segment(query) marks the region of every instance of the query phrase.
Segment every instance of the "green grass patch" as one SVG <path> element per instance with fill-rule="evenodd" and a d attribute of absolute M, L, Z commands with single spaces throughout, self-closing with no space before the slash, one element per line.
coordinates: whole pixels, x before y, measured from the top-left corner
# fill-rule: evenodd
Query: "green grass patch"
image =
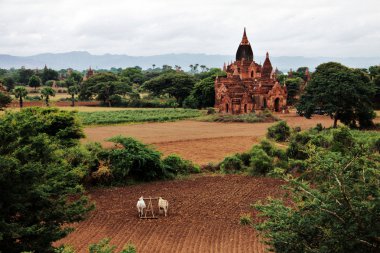
<path fill-rule="evenodd" d="M 279 120 L 278 118 L 273 115 L 268 111 L 263 111 L 263 112 L 244 114 L 235 115 L 229 114 L 212 114 L 200 117 L 199 118 L 200 121 L 211 122 L 238 122 L 251 123 L 270 122 L 274 122 Z"/>
<path fill-rule="evenodd" d="M 202 115 L 202 111 L 198 110 L 190 109 L 155 109 L 133 110 L 108 111 L 86 112 L 77 112 L 84 125 L 97 125 L 114 124 L 129 123 L 152 122 L 160 122 L 173 121 L 192 118 L 198 117 Z"/>

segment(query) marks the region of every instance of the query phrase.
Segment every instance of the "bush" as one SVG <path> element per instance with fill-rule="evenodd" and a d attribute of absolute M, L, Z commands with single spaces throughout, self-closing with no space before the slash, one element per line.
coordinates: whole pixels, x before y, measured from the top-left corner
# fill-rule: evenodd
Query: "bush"
<path fill-rule="evenodd" d="M 166 178 L 166 174 L 163 167 L 160 159 L 161 155 L 160 153 L 132 138 L 128 138 L 120 136 L 116 136 L 108 140 L 122 146 L 122 148 L 117 148 L 106 151 L 106 154 L 112 174 L 116 183 L 125 183 L 128 178 L 132 178 L 137 180 L 148 181 Z"/>
<path fill-rule="evenodd" d="M 333 132 L 332 151 L 346 153 L 344 152 L 348 152 L 354 145 L 355 141 L 350 131 L 347 127 L 343 127 Z"/>
<path fill-rule="evenodd" d="M 242 170 L 244 166 L 243 167 L 243 163 L 236 155 L 234 156 L 230 156 L 225 158 L 222 162 L 220 166 L 222 172 L 225 173 L 234 173 L 238 172 Z"/>
<path fill-rule="evenodd" d="M 273 158 L 270 157 L 261 147 L 257 146 L 251 150 L 251 156 L 249 172 L 252 175 L 264 175 L 268 173 L 269 171 L 273 169 Z"/>
<path fill-rule="evenodd" d="M 38 101 L 42 100 L 41 96 L 35 95 L 37 96 L 27 96 L 26 95 L 25 100 L 32 101 Z"/>
<path fill-rule="evenodd" d="M 12 99 L 10 96 L 2 92 L 0 92 L 0 111 L 9 104 L 11 103 Z"/>
<path fill-rule="evenodd" d="M 380 138 L 379 138 L 375 141 L 374 146 L 374 147 L 377 152 L 380 152 Z"/>
<path fill-rule="evenodd" d="M 285 121 L 282 121 L 274 125 L 269 128 L 268 129 L 267 137 L 275 140 L 276 141 L 281 141 L 279 142 L 286 141 L 290 136 L 290 128 Z"/>
<path fill-rule="evenodd" d="M 93 184 L 96 184 L 107 185 L 111 184 L 113 180 L 113 176 L 111 171 L 109 167 L 106 165 L 103 164 L 99 166 L 98 170 L 95 171 L 91 173 L 91 179 Z"/>
<path fill-rule="evenodd" d="M 200 171 L 199 167 L 194 165 L 191 161 L 185 160 L 180 157 L 177 155 L 169 155 L 162 161 L 164 168 L 164 169 L 167 173 L 168 177 L 173 177 L 179 174 L 186 175 L 192 173 L 199 173 Z"/>
<path fill-rule="evenodd" d="M 250 163 L 251 154 L 249 152 L 245 153 L 239 153 L 234 155 L 241 160 L 244 166 L 248 167 Z"/>
<path fill-rule="evenodd" d="M 104 239 L 102 239 L 99 243 L 93 244 L 90 245 L 89 249 L 89 253 L 115 253 L 116 246 L 113 246 L 108 243 L 110 243 L 110 239 L 106 238 Z M 131 244 L 129 242 L 129 244 L 124 246 L 123 250 L 118 253 L 135 253 L 137 252 L 135 247 Z"/>
<path fill-rule="evenodd" d="M 239 220 L 240 225 L 251 225 L 252 223 L 252 219 L 251 214 L 247 213 L 248 214 L 242 214 L 240 217 L 240 222 Z"/>

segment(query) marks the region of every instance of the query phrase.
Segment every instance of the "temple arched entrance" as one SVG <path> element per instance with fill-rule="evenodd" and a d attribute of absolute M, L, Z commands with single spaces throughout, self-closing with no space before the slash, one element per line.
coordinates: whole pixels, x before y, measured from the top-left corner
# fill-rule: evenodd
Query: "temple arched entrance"
<path fill-rule="evenodd" d="M 276 98 L 274 101 L 274 110 L 277 112 L 281 111 L 280 110 L 280 98 Z"/>
<path fill-rule="evenodd" d="M 267 100 L 268 99 L 264 98 L 263 103 L 263 108 L 266 109 L 267 107 Z"/>
<path fill-rule="evenodd" d="M 226 111 L 228 114 L 229 110 L 229 105 L 230 104 L 226 103 Z"/>
<path fill-rule="evenodd" d="M 245 104 L 244 107 L 244 113 L 247 113 L 247 104 Z"/>

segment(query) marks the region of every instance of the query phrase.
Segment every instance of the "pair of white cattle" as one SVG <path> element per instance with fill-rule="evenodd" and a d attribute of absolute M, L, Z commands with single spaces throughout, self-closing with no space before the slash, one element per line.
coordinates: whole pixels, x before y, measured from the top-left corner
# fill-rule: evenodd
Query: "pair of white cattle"
<path fill-rule="evenodd" d="M 164 211 L 165 216 L 167 216 L 168 206 L 168 201 L 164 199 L 161 197 L 159 197 L 158 202 L 158 207 L 159 211 L 162 210 Z M 143 196 L 141 196 L 138 201 L 136 206 L 139 214 L 139 217 L 142 217 L 144 212 L 144 210 L 146 207 L 145 200 L 144 202 Z"/>

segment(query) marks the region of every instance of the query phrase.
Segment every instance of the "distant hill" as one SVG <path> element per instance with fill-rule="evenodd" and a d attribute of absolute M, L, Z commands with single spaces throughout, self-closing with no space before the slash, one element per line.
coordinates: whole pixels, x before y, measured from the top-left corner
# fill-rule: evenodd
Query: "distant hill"
<path fill-rule="evenodd" d="M 135 66 L 139 66 L 144 69 L 151 68 L 153 63 L 158 67 L 165 64 L 173 66 L 177 65 L 181 66 L 184 70 L 188 70 L 190 64 L 206 65 L 208 67 L 222 67 L 224 62 L 230 61 L 234 59 L 234 55 L 218 55 L 196 54 L 168 54 L 152 56 L 134 56 L 110 54 L 98 55 L 93 55 L 84 51 L 75 51 L 64 53 L 47 53 L 30 56 L 13 56 L 4 54 L 0 54 L 0 68 L 19 68 L 24 65 L 27 68 L 43 68 L 45 64 L 49 67 L 57 70 L 69 68 L 80 70 L 86 69 L 90 66 L 95 69 L 110 69 L 111 67 L 122 68 Z M 272 56 L 271 59 L 273 66 L 283 71 L 287 71 L 291 68 L 296 69 L 302 66 L 307 66 L 312 70 L 321 63 L 331 61 L 336 61 L 351 67 L 364 68 L 374 65 L 380 64 L 380 57 L 355 57 L 345 58 L 313 57 L 291 56 Z M 255 61 L 259 63 L 264 62 L 265 56 L 256 56 Z"/>

